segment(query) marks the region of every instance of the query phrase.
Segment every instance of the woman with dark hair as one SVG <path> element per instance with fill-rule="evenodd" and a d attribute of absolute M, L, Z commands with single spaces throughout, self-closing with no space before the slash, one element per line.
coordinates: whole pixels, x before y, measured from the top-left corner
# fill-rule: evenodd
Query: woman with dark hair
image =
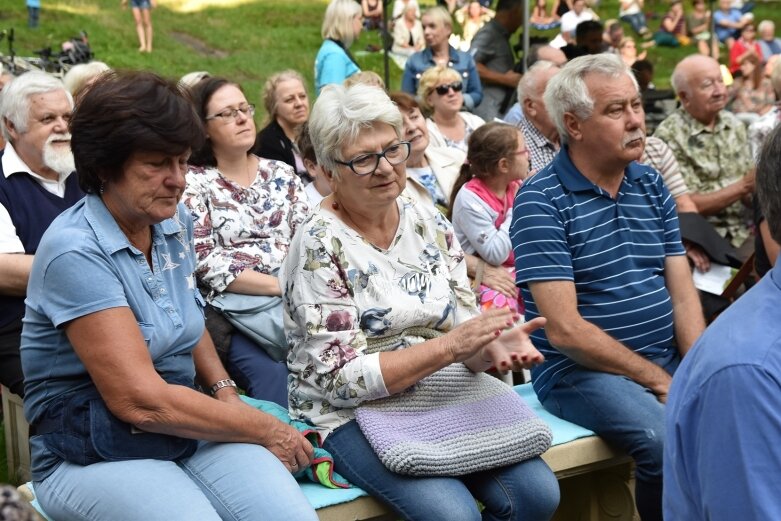
<path fill-rule="evenodd" d="M 760 116 L 771 110 L 774 106 L 776 98 L 770 79 L 765 77 L 759 56 L 753 53 L 747 53 L 742 59 L 739 65 L 740 75 L 730 88 L 730 101 L 727 107 L 737 115 L 739 119 L 748 125 L 759 120 Z"/>
<path fill-rule="evenodd" d="M 194 283 L 193 223 L 185 207 L 179 204 L 190 147 L 201 143 L 204 130 L 190 103 L 175 84 L 150 73 L 108 74 L 101 77 L 83 96 L 70 122 L 72 147 L 81 186 L 89 194 L 54 221 L 42 239 L 31 271 L 21 353 L 26 379 L 25 414 L 31 425 L 32 479 L 39 502 L 49 515 L 58 520 L 191 519 L 317 519 L 291 474 L 312 461 L 312 446 L 295 429 L 243 403 L 217 356 L 203 321 L 202 301 Z M 211 397 L 196 390 L 196 384 L 211 392 Z"/>
<path fill-rule="evenodd" d="M 183 201 L 193 214 L 195 221 L 196 276 L 198 284 L 207 291 L 208 304 L 245 294 L 248 300 L 268 301 L 272 307 L 281 293 L 276 273 L 287 253 L 290 242 L 298 226 L 309 213 L 308 200 L 300 179 L 286 163 L 260 158 L 250 152 L 255 141 L 254 109 L 238 85 L 223 78 L 209 78 L 199 83 L 192 92 L 197 113 L 206 130 L 207 140 L 191 157 Z M 263 341 L 235 332 L 231 338 L 227 361 L 228 371 L 249 396 L 274 401 L 287 407 L 286 386 L 287 370 L 282 352 L 272 360 L 264 349 L 272 349 L 270 344 L 258 345 Z M 269 316 L 273 324 L 267 324 L 283 337 L 281 307 Z"/>
<path fill-rule="evenodd" d="M 294 144 L 298 138 L 302 126 L 308 118 L 309 112 L 309 100 L 302 75 L 293 70 L 286 70 L 272 75 L 265 83 L 262 94 L 263 102 L 270 122 L 258 133 L 254 153 L 262 158 L 278 160 L 283 162 L 294 168 L 297 174 L 302 175 L 306 173 L 301 155 Z"/>

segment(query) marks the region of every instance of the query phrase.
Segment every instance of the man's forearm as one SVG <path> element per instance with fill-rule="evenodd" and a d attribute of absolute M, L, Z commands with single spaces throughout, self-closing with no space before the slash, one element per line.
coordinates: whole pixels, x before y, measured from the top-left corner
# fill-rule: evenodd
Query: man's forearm
<path fill-rule="evenodd" d="M 580 365 L 593 370 L 626 376 L 641 385 L 650 389 L 656 394 L 666 394 L 671 377 L 665 370 L 632 351 L 596 326 L 580 318 L 579 324 L 572 328 L 563 336 L 554 342 L 549 333 L 549 338 L 557 349 Z"/>
<path fill-rule="evenodd" d="M 20 254 L 0 254 L 0 294 L 11 296 L 25 296 L 34 255 Z"/>
<path fill-rule="evenodd" d="M 717 214 L 732 204 L 738 201 L 750 192 L 747 188 L 743 178 L 722 189 L 707 193 L 692 193 L 692 199 L 701 215 L 707 216 Z"/>
<path fill-rule="evenodd" d="M 476 63 L 478 74 L 483 84 L 493 84 L 500 85 L 511 88 L 516 88 L 521 76 L 520 74 L 508 72 L 503 73 L 491 70 L 481 63 Z"/>

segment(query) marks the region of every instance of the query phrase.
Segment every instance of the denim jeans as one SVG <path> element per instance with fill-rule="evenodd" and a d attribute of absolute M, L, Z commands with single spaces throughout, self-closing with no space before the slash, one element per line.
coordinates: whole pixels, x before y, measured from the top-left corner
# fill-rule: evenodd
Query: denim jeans
<path fill-rule="evenodd" d="M 641 34 L 648 32 L 647 22 L 645 16 L 642 12 L 639 12 L 634 14 L 621 16 L 620 19 L 625 22 L 629 23 L 632 28 L 636 33 Z"/>
<path fill-rule="evenodd" d="M 202 521 L 232 520 L 294 520 L 317 521 L 317 516 L 292 476 L 272 453 L 259 445 L 201 442 L 194 456 L 176 462 L 155 460 L 132 460 L 117 462 L 103 462 L 81 467 L 65 461 L 43 481 L 34 483 L 36 495 L 42 507 L 51 518 L 60 521 L 79 520 L 102 521 L 169 520 L 186 519 Z"/>
<path fill-rule="evenodd" d="M 625 451 L 632 456 L 636 464 L 636 505 L 643 521 L 661 520 L 663 447 L 665 434 L 664 407 L 652 392 L 624 376 L 582 369 L 578 369 L 562 377 L 550 391 L 542 403 L 546 410 L 559 417 L 592 430 L 609 443 Z M 673 375 L 678 366 L 681 357 L 672 349 L 669 354 L 651 361 Z"/>
<path fill-rule="evenodd" d="M 265 350 L 236 329 L 232 335 L 228 359 L 227 370 L 240 388 L 244 389 L 247 395 L 255 399 L 271 401 L 276 403 L 287 409 L 288 405 L 287 379 L 288 375 L 288 369 L 285 362 L 277 362 L 268 355 Z"/>
<path fill-rule="evenodd" d="M 542 459 L 536 458 L 497 469 L 456 477 L 411 477 L 390 472 L 381 462 L 360 430 L 357 422 L 353 420 L 341 426 L 326 438 L 323 446 L 333 457 L 336 471 L 353 483 L 389 505 L 398 515 L 409 521 L 494 521 L 547 520 L 551 518 L 559 502 L 559 488 L 555 476 Z M 482 517 L 474 500 L 479 499 L 486 507 Z"/>

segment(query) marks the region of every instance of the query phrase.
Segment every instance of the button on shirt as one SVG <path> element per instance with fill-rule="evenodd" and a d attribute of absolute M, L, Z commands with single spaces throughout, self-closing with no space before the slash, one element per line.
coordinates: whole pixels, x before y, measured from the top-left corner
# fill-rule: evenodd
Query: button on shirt
<path fill-rule="evenodd" d="M 615 199 L 580 173 L 570 159 L 567 147 L 563 148 L 550 165 L 526 181 L 516 197 L 510 234 L 515 256 L 516 281 L 526 302 L 526 321 L 541 315 L 529 289 L 529 282 L 554 281 L 572 281 L 575 285 L 580 315 L 632 350 L 648 358 L 660 357 L 671 349 L 673 338 L 672 304 L 665 285 L 664 272 L 665 257 L 685 254 L 681 242 L 674 202 L 658 173 L 649 167 L 635 163 L 628 165 Z M 533 342 L 545 357 L 545 362 L 532 370 L 534 388 L 541 400 L 560 378 L 578 367 L 576 363 L 551 345 L 541 328 L 531 335 Z"/>
<path fill-rule="evenodd" d="M 204 333 L 202 301 L 194 283 L 193 223 L 187 209 L 180 204 L 174 217 L 152 226 L 152 268 L 147 262 L 143 253 L 130 244 L 98 195 L 90 194 L 58 217 L 44 235 L 34 261 L 30 278 L 21 349 L 22 362 L 25 375 L 25 416 L 33 424 L 42 414 L 52 398 L 92 385 L 90 377 L 64 332 L 63 325 L 72 320 L 110 308 L 128 307 L 134 314 L 156 370 L 166 380 L 193 381 L 194 367 L 191 352 Z M 45 449 L 34 437 L 31 441 L 33 479 L 42 479 L 60 463 L 59 458 Z M 122 356 L 123 341 L 118 337 L 115 356 Z"/>

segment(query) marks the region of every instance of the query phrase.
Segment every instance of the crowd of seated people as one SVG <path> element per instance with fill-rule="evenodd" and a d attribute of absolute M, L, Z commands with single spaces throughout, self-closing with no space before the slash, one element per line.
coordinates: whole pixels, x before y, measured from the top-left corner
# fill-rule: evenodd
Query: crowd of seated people
<path fill-rule="evenodd" d="M 706 325 L 691 273 L 708 271 L 717 257 L 679 229 L 678 214 L 698 214 L 734 253 L 757 250 L 757 275 L 771 272 L 779 251 L 766 216 L 755 202 L 755 161 L 779 120 L 781 45 L 769 20 L 757 24 L 725 0 L 713 15 L 734 81 L 729 87 L 708 35 L 711 13 L 697 0 L 689 14 L 681 1 L 672 1 L 652 42 L 642 0 L 622 2 L 618 19 L 603 27 L 585 0 L 575 0 L 550 14 L 544 0 L 534 6 L 537 25 L 562 28 L 554 43 L 536 45 L 497 120 L 486 122 L 474 113 L 484 95 L 474 56 L 450 45 L 454 22 L 447 8 L 400 1 L 394 23 L 394 52 L 408 56 L 400 88 L 361 68 L 349 50 L 363 29 L 379 28 L 384 1 L 331 0 L 325 12 L 313 86 L 295 69 L 271 74 L 259 95 L 268 120 L 256 130 L 255 96 L 231 80 L 197 72 L 177 83 L 146 72 L 114 72 L 98 61 L 73 70 L 64 84 L 43 73 L 29 73 L 3 87 L 0 108 L 4 146 L 0 160 L 0 382 L 24 398 L 32 430 L 33 479 L 41 505 L 54 519 L 74 519 L 74 505 L 104 498 L 88 519 L 119 518 L 139 496 L 148 498 L 144 511 L 203 519 L 252 519 L 246 512 L 264 512 L 271 518 L 316 519 L 293 479 L 313 460 L 313 446 L 296 429 L 240 401 L 239 394 L 276 403 L 315 429 L 339 473 L 409 519 L 451 519 L 455 510 L 480 520 L 473 497 L 493 516 L 517 500 L 525 505 L 509 519 L 551 519 L 559 498 L 554 476 L 538 455 L 491 466 L 480 472 L 417 476 L 414 487 L 388 467 L 355 411 L 397 396 L 455 363 L 473 372 L 532 370 L 534 388 L 548 411 L 591 429 L 629 453 L 637 464 L 636 506 L 644 520 L 662 519 L 663 406 L 675 369 Z M 653 67 L 644 58 L 652 44 L 690 46 L 692 53 L 677 64 L 670 82 L 681 103 L 648 136 L 642 97 L 653 84 Z M 149 447 L 119 436 L 107 442 L 77 423 L 87 417 L 109 429 L 146 431 Z M 464 23 L 485 21 L 485 6 L 473 1 L 463 5 Z M 612 426 L 583 403 L 592 400 L 628 424 Z M 655 222 L 621 230 L 619 220 Z M 219 481 L 221 468 L 236 471 L 234 480 Z M 171 502 L 170 486 L 189 490 Z M 655 435 L 641 439 L 629 432 L 637 428 Z M 62 410 L 74 411 L 71 422 L 61 422 Z M 640 35 L 642 50 L 624 27 Z M 596 221 L 610 210 L 620 217 Z M 611 403 L 607 391 L 625 398 Z"/>

